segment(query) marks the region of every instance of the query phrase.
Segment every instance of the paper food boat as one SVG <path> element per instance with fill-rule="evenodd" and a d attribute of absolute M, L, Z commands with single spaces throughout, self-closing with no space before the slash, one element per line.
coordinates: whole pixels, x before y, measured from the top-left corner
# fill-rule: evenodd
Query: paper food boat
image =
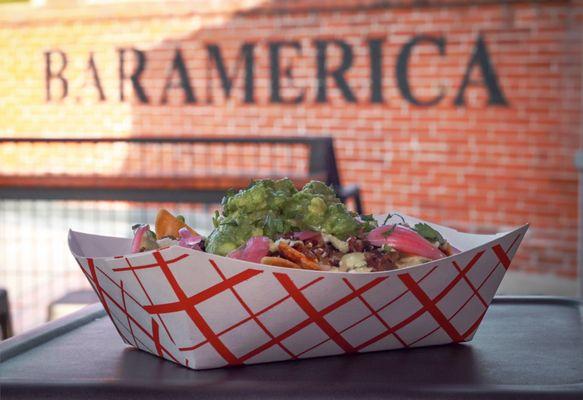
<path fill-rule="evenodd" d="M 527 225 L 509 232 L 493 235 L 466 234 L 431 223 L 448 241 L 461 250 L 460 254 L 425 264 L 398 270 L 369 273 L 338 273 L 280 268 L 232 259 L 176 246 L 143 253 L 129 254 L 131 239 L 99 236 L 70 231 L 69 246 L 123 340 L 129 345 L 193 369 L 202 369 L 343 354 L 471 341 L 527 229 Z M 418 222 L 416 218 L 404 217 L 410 224 Z"/>

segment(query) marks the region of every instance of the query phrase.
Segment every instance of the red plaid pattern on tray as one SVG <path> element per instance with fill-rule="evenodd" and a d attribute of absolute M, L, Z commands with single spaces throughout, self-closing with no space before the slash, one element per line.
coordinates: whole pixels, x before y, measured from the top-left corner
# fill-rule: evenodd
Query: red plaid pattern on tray
<path fill-rule="evenodd" d="M 243 262 L 178 247 L 114 258 L 77 258 L 80 266 L 98 295 L 120 335 L 127 344 L 191 368 L 199 369 L 350 353 L 434 345 L 471 340 L 487 309 L 526 231 L 523 227 L 476 248 L 448 258 L 416 267 L 379 273 L 347 274 L 284 269 Z"/>

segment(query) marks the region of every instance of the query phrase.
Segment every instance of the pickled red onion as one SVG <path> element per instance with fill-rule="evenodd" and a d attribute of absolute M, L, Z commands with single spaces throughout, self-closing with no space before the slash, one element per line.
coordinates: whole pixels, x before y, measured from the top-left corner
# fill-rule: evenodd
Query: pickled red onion
<path fill-rule="evenodd" d="M 445 257 L 445 254 L 413 230 L 402 225 L 397 224 L 395 225 L 385 225 L 374 229 L 368 233 L 367 238 L 371 244 L 378 246 L 387 245 L 392 247 L 401 252 L 428 258 L 434 260 Z"/>
<path fill-rule="evenodd" d="M 301 231 L 299 232 L 295 232 L 294 234 L 294 238 L 298 240 L 302 240 L 302 241 L 311 239 L 321 235 L 321 233 L 313 231 Z"/>
<path fill-rule="evenodd" d="M 140 251 L 142 247 L 142 241 L 144 237 L 144 235 L 148 232 L 150 228 L 148 224 L 144 224 L 136 228 L 134 232 L 134 237 L 131 244 L 131 252 L 134 253 L 140 252 Z"/>
<path fill-rule="evenodd" d="M 259 263 L 263 257 L 267 256 L 269 252 L 271 241 L 270 239 L 264 236 L 257 236 L 255 237 L 251 237 L 244 246 L 242 246 L 230 252 L 227 257 L 239 259 L 241 260 Z"/>
<path fill-rule="evenodd" d="M 185 247 L 197 250 L 202 250 L 201 244 L 203 239 L 202 237 L 197 235 L 193 235 L 189 229 L 185 227 L 178 230 L 180 237 L 179 242 L 179 246 Z"/>

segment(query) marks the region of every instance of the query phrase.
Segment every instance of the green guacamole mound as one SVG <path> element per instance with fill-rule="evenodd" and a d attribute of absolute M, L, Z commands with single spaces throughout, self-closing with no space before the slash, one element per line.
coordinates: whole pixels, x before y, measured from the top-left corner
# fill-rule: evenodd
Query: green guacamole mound
<path fill-rule="evenodd" d="M 259 180 L 252 183 L 247 189 L 229 193 L 222 199 L 222 213 L 216 212 L 213 221 L 215 228 L 206 241 L 206 251 L 220 255 L 225 255 L 244 244 L 252 236 L 266 236 L 274 240 L 286 233 L 308 230 L 328 233 L 344 240 L 350 236 L 369 231 L 378 225 L 368 216 L 360 218 L 357 214 L 346 209 L 345 205 L 340 202 L 333 189 L 318 181 L 310 181 L 299 192 L 288 178 L 279 180 Z"/>

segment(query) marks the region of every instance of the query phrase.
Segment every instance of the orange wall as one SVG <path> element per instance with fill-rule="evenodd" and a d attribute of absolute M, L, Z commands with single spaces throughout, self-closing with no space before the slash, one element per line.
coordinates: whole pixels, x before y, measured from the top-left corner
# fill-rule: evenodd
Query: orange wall
<path fill-rule="evenodd" d="M 247 2 L 243 8 L 232 2 L 223 7 L 205 8 L 204 2 L 140 3 L 70 7 L 61 9 L 5 6 L 0 15 L 0 135 L 4 136 L 35 136 L 252 135 L 334 135 L 343 183 L 360 183 L 367 212 L 382 212 L 394 209 L 471 231 L 490 231 L 529 222 L 532 227 L 514 267 L 571 276 L 576 273 L 577 204 L 577 176 L 572 159 L 580 143 L 583 9 L 581 1 L 492 1 L 485 5 L 466 6 L 454 1 L 429 1 L 427 6 L 412 8 L 407 0 L 382 7 L 371 1 L 343 2 L 340 9 L 334 2 L 306 1 Z M 207 102 L 209 80 L 206 44 L 219 45 L 229 72 L 233 72 L 242 43 L 254 43 L 255 104 L 244 103 L 242 75 L 234 82 L 231 99 L 224 98 L 215 69 L 211 78 L 212 103 Z M 343 39 L 353 49 L 353 64 L 344 74 L 357 102 L 348 102 L 330 77 L 327 81 L 328 100 L 317 103 L 317 40 Z M 470 78 L 477 82 L 464 91 L 465 106 L 453 104 L 480 34 L 484 38 L 488 56 L 508 105 L 488 105 L 488 93 L 480 67 L 473 68 Z M 405 44 L 419 34 L 445 40 L 443 56 L 433 44 L 420 44 L 413 49 L 408 72 L 413 95 L 425 100 L 435 97 L 443 86 L 444 98 L 434 106 L 418 106 L 407 101 L 397 86 L 396 64 Z M 299 41 L 302 55 L 290 49 L 282 50 L 281 67 L 292 66 L 293 85 L 281 74 L 282 95 L 290 99 L 305 89 L 305 98 L 300 104 L 277 104 L 270 101 L 269 41 Z M 140 81 L 151 103 L 141 104 L 126 81 L 126 101 L 119 100 L 119 48 L 137 48 L 148 56 Z M 180 48 L 196 102 L 184 104 L 184 89 L 170 88 L 167 105 L 160 102 L 176 47 Z M 59 50 L 67 54 L 68 64 L 63 73 L 68 82 L 69 96 L 59 101 L 61 81 L 51 80 L 53 100 L 46 101 L 45 52 Z M 382 103 L 371 102 L 369 39 L 382 39 Z M 106 101 L 100 101 L 88 60 L 91 51 Z M 331 44 L 327 56 L 328 68 L 335 69 L 342 59 L 339 49 Z M 0 150 L 4 163 L 0 171 L 12 173 L 18 163 Z M 54 55 L 53 73 L 59 69 L 58 56 Z M 176 70 L 171 82 L 179 82 Z"/>

